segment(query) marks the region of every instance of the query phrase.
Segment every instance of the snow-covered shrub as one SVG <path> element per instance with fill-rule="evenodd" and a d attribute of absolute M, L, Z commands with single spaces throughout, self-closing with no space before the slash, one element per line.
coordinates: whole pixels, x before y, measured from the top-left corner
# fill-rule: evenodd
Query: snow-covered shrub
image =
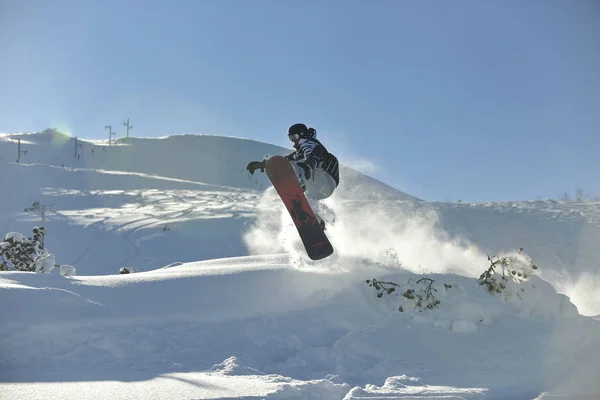
<path fill-rule="evenodd" d="M 72 266 L 68 265 L 61 265 L 60 268 L 60 272 L 61 276 L 75 276 L 76 274 L 76 268 Z"/>
<path fill-rule="evenodd" d="M 121 267 L 119 271 L 120 274 L 127 274 L 132 273 L 135 271 L 132 268 L 128 267 Z"/>
<path fill-rule="evenodd" d="M 416 301 L 415 306 L 419 309 L 432 309 L 438 306 L 441 302 L 435 297 L 434 292 L 438 291 L 433 286 L 434 280 L 429 278 L 422 278 L 416 281 L 409 277 L 408 285 L 414 282 L 413 286 L 417 288 L 409 288 L 402 294 L 405 298 Z M 445 284 L 446 289 L 451 286 Z"/>
<path fill-rule="evenodd" d="M 378 291 L 377 298 L 381 298 L 385 294 L 391 295 L 392 294 L 400 295 L 414 303 L 414 307 L 420 311 L 425 310 L 430 310 L 439 306 L 441 302 L 434 294 L 438 290 L 432 286 L 436 282 L 430 278 L 424 277 L 416 281 L 411 277 L 406 284 L 402 285 L 392 282 L 385 282 L 374 279 L 366 280 L 366 282 L 370 287 L 374 287 Z M 401 312 L 405 312 L 404 305 L 400 305 L 397 309 Z M 452 287 L 448 284 L 444 284 L 445 290 Z"/>
<path fill-rule="evenodd" d="M 487 270 L 483 272 L 479 279 L 479 285 L 485 285 L 491 294 L 496 293 L 500 293 L 506 289 L 508 282 L 520 283 L 526 281 L 530 276 L 534 274 L 538 267 L 534 264 L 532 259 L 523 253 L 523 249 L 521 247 L 517 253 L 511 255 L 500 257 L 487 255 L 490 265 Z"/>
<path fill-rule="evenodd" d="M 26 271 L 31 272 L 49 273 L 55 268 L 55 257 L 44 248 L 45 227 L 34 227 L 33 232 L 33 237 L 28 238 L 19 233 L 12 232 L 7 234 L 4 239 L 0 244 L 0 270 Z"/>

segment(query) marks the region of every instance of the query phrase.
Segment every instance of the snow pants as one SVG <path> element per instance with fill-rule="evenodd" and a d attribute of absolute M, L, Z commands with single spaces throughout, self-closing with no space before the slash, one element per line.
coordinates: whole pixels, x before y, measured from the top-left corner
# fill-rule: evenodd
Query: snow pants
<path fill-rule="evenodd" d="M 297 166 L 293 160 L 291 163 L 295 171 L 299 181 L 302 187 L 305 188 L 305 194 L 309 202 L 317 201 L 325 199 L 332 195 L 336 187 L 335 181 L 332 176 L 321 168 L 317 168 L 313 170 L 313 176 L 309 179 L 304 179 L 304 172 L 302 168 Z"/>

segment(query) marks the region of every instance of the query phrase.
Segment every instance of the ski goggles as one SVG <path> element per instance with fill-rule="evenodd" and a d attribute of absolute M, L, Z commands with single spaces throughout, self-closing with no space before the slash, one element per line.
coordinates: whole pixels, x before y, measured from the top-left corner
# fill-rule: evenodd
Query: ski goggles
<path fill-rule="evenodd" d="M 288 134 L 288 138 L 291 139 L 289 140 L 295 142 L 299 140 L 300 139 L 300 135 L 298 134 Z"/>

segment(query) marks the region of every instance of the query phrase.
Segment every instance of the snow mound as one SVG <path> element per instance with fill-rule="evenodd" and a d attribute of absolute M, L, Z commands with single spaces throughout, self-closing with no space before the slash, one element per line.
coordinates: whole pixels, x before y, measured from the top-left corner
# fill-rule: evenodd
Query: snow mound
<path fill-rule="evenodd" d="M 240 364 L 238 357 L 232 356 L 222 362 L 223 363 L 216 364 L 210 369 L 213 371 L 225 375 L 264 375 L 264 373 L 260 371 Z"/>
<path fill-rule="evenodd" d="M 70 276 L 74 276 L 76 275 L 76 271 L 75 267 L 67 265 L 63 265 L 61 266 L 60 267 L 60 272 L 61 276 L 67 277 Z"/>
<path fill-rule="evenodd" d="M 184 264 L 154 271 L 124 275 L 64 278 L 59 276 L 1 272 L 0 302 L 16 305 L 4 311 L 2 335 L 12 346 L 0 348 L 0 373 L 11 382 L 27 376 L 48 376 L 53 369 L 88 371 L 82 378 L 97 386 L 100 380 L 123 380 L 122 371 L 145 368 L 133 381 L 171 376 L 211 384 L 254 385 L 264 398 L 409 398 L 417 396 L 421 398 L 501 398 L 508 393 L 540 395 L 539 387 L 554 388 L 574 368 L 582 368 L 580 355 L 600 349 L 598 321 L 579 316 L 568 300 L 538 278 L 508 287 L 508 293 L 490 294 L 476 279 L 452 274 L 430 274 L 439 304 L 431 309 L 418 308 L 415 300 L 400 295 L 408 288 L 415 288 L 420 276 L 383 264 L 363 264 L 363 268 L 337 272 L 294 268 L 285 255 L 245 257 Z M 377 298 L 377 290 L 365 283 L 365 276 L 402 285 L 396 291 Z M 50 313 L 37 304 L 60 305 L 61 313 Z M 587 360 L 586 369 L 598 366 L 594 358 Z M 110 364 L 112 376 L 101 370 Z M 204 398 L 190 392 L 187 397 Z"/>
<path fill-rule="evenodd" d="M 419 378 L 409 377 L 404 375 L 387 378 L 383 386 L 379 387 L 375 385 L 368 385 L 364 388 L 355 387 L 351 391 L 347 393 L 343 400 L 374 399 L 443 399 L 454 400 L 479 399 L 483 398 L 487 390 L 480 388 L 458 388 L 443 386 L 424 385 Z"/>

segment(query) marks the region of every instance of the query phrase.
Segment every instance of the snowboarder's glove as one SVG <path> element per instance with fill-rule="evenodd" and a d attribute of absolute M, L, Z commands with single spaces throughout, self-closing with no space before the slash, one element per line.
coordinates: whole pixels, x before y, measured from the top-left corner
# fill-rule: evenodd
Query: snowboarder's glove
<path fill-rule="evenodd" d="M 312 176 L 312 168 L 308 165 L 305 163 L 297 163 L 297 167 L 298 166 L 303 169 L 306 181 L 307 180 L 309 180 Z"/>
<path fill-rule="evenodd" d="M 264 161 L 253 161 L 248 164 L 246 169 L 253 175 L 255 170 L 260 168 L 262 173 L 266 167 L 266 160 L 262 160 Z"/>

